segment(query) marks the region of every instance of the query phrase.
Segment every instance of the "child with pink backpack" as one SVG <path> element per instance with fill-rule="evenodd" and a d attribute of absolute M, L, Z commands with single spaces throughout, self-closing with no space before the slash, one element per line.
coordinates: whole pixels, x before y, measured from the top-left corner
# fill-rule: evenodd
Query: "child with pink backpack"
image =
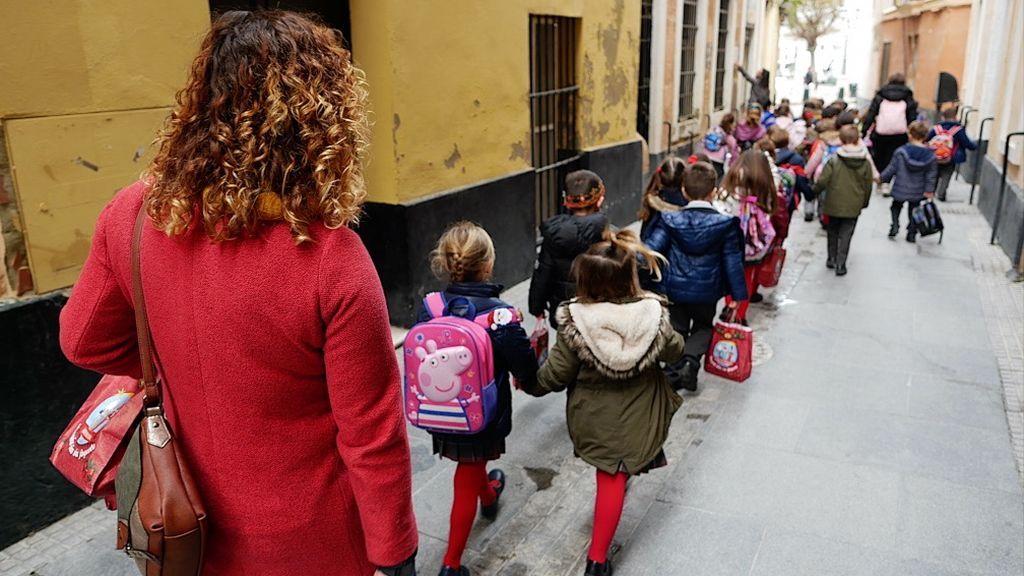
<path fill-rule="evenodd" d="M 778 190 L 770 162 L 762 152 L 756 149 L 743 152 L 725 176 L 721 188 L 725 198 L 725 211 L 739 217 L 744 237 L 744 271 L 748 295 L 756 294 L 759 284 L 758 275 L 776 240 L 776 231 L 770 217 L 775 213 Z M 744 300 L 736 306 L 736 322 L 745 323 L 750 300 Z M 732 298 L 727 298 L 727 303 L 731 306 Z"/>
<path fill-rule="evenodd" d="M 448 546 L 439 576 L 471 576 L 461 561 L 480 501 L 482 517 L 493 520 L 498 512 L 498 500 L 505 486 L 505 474 L 496 468 L 487 473 L 487 462 L 497 460 L 505 451 L 505 439 L 512 429 L 511 376 L 525 387 L 536 381 L 537 359 L 521 323 L 522 313 L 499 298 L 502 286 L 489 282 L 496 258 L 492 240 L 485 230 L 474 223 L 460 222 L 448 227 L 430 257 L 434 273 L 449 284 L 443 291 L 427 294 L 417 323 L 407 335 L 403 348 L 405 372 L 405 413 L 410 423 L 431 433 L 434 453 L 458 463 L 454 478 L 454 490 Z"/>

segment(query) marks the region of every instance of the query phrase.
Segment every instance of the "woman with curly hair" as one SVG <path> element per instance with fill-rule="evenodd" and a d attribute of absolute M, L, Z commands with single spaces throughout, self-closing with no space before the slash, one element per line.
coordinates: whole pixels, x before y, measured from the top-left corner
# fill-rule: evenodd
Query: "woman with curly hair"
<path fill-rule="evenodd" d="M 279 11 L 228 12 L 214 22 L 158 141 L 158 153 L 142 180 L 121 191 L 99 216 L 90 254 L 61 319 L 61 343 L 67 357 L 83 368 L 114 374 L 141 376 L 134 324 L 130 258 L 134 222 L 144 217 L 140 267 L 154 346 L 163 381 L 165 414 L 199 485 L 210 521 L 203 574 L 411 574 L 418 540 L 412 505 L 410 456 L 401 407 L 399 377 L 381 285 L 366 250 L 352 229 L 365 196 L 362 165 L 368 134 L 365 81 L 335 31 L 296 14 Z"/>

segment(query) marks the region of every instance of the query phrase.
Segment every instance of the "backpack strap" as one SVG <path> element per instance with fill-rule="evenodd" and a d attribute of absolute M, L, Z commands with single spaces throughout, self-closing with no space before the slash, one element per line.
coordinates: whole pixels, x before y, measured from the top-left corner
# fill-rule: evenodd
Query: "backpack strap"
<path fill-rule="evenodd" d="M 443 294 L 440 292 L 433 292 L 426 295 L 423 300 L 424 307 L 432 318 L 437 318 L 445 315 L 446 307 L 446 303 Z"/>

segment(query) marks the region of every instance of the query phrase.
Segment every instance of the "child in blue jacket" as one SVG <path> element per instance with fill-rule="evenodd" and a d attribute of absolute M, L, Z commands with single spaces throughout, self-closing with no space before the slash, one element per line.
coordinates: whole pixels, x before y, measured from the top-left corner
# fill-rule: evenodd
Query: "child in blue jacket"
<path fill-rule="evenodd" d="M 916 242 L 917 231 L 912 218 L 913 211 L 924 199 L 933 197 L 937 182 L 937 166 L 935 155 L 925 142 L 929 129 L 923 122 L 915 121 L 908 128 L 909 143 L 896 150 L 888 166 L 879 177 L 883 183 L 893 182 L 891 190 L 892 203 L 891 210 L 892 222 L 888 238 L 895 238 L 900 230 L 899 219 L 904 203 L 908 206 L 908 221 L 906 241 L 912 243 Z"/>
<path fill-rule="evenodd" d="M 710 343 L 718 300 L 728 293 L 732 298 L 734 306 L 748 298 L 744 272 L 744 240 L 739 218 L 719 212 L 710 202 L 716 190 L 717 172 L 708 162 L 698 162 L 688 167 L 683 177 L 683 192 L 689 202 L 681 210 L 663 214 L 645 242 L 650 248 L 666 256 L 667 262 L 658 288 L 670 301 L 669 311 L 673 328 L 685 337 L 684 357 L 680 364 L 670 367 L 670 372 L 676 372 L 673 385 L 692 391 L 696 390 L 701 357 L 705 354 Z"/>

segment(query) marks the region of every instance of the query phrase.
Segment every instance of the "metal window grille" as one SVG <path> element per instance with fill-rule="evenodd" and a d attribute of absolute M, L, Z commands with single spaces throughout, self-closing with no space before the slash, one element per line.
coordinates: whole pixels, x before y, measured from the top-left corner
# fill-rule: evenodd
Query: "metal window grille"
<path fill-rule="evenodd" d="M 531 15 L 530 20 L 530 93 L 532 148 L 532 163 L 535 170 L 535 215 L 537 224 L 558 212 L 561 206 L 560 197 L 565 174 L 578 168 L 580 156 L 576 128 L 576 115 L 578 91 L 576 68 L 578 22 L 575 18 Z"/>
<path fill-rule="evenodd" d="M 889 76 L 891 51 L 892 45 L 891 41 L 883 43 L 880 67 L 879 87 L 886 83 Z"/>
<path fill-rule="evenodd" d="M 681 31 L 681 62 L 679 84 L 679 95 L 678 102 L 679 116 L 683 118 L 691 117 L 694 112 L 694 86 L 696 74 L 696 40 L 698 28 L 697 21 L 697 12 L 698 0 L 683 0 L 683 17 Z"/>
<path fill-rule="evenodd" d="M 653 0 L 642 0 L 641 5 L 640 51 L 638 89 L 637 114 L 637 130 L 646 140 L 648 137 L 650 114 L 649 108 L 650 98 L 651 60 L 651 48 L 653 24 Z"/>
<path fill-rule="evenodd" d="M 726 56 L 728 35 L 729 9 L 729 0 L 720 0 L 719 13 L 719 19 L 717 31 L 716 63 L 715 74 L 715 88 L 714 105 L 716 109 L 722 108 L 724 104 L 724 89 L 726 70 Z"/>

